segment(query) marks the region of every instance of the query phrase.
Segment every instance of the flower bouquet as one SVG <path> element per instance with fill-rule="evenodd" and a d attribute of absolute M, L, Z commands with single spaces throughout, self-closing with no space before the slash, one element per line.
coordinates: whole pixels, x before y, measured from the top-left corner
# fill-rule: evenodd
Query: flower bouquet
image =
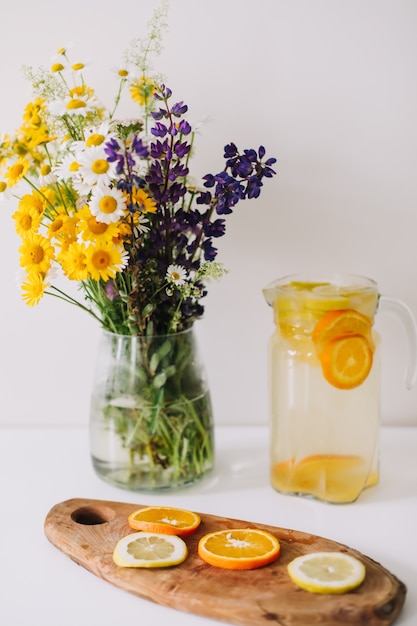
<path fill-rule="evenodd" d="M 99 357 L 99 373 L 92 403 L 92 441 L 98 441 L 93 457 L 96 470 L 110 481 L 130 488 L 179 486 L 202 476 L 212 464 L 212 425 L 210 399 L 201 367 L 196 367 L 197 357 L 192 331 L 194 322 L 203 316 L 207 280 L 221 277 L 225 271 L 216 258 L 215 240 L 225 234 L 225 218 L 242 199 L 259 197 L 264 180 L 273 176 L 275 159 L 265 159 L 264 147 L 240 151 L 233 142 L 224 148 L 224 165 L 218 173 L 204 175 L 201 186 L 190 183 L 189 172 L 195 132 L 187 118 L 187 104 L 173 98 L 172 90 L 152 77 L 147 69 L 149 53 L 157 38 L 158 28 L 156 21 L 147 42 L 126 56 L 132 63 L 119 70 L 115 104 L 107 109 L 98 100 L 92 87 L 85 80 L 85 64 L 70 62 L 68 49 L 60 49 L 49 70 L 25 68 L 33 86 L 35 98 L 25 109 L 22 126 L 13 137 L 3 136 L 0 141 L 0 196 L 14 195 L 19 199 L 13 218 L 21 240 L 22 298 L 30 307 L 38 304 L 45 294 L 59 298 L 91 314 L 103 328 L 106 354 Z M 138 109 L 131 119 L 118 120 L 116 112 L 122 93 L 128 89 Z M 61 285 L 63 280 L 78 286 L 80 297 Z M 117 445 L 109 442 L 109 436 L 117 437 Z M 115 459 L 108 460 L 115 446 Z"/>

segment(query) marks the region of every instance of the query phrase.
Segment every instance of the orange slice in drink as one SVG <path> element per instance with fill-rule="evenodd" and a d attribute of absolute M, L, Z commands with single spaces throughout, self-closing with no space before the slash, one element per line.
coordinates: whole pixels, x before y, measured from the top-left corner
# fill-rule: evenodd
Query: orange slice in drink
<path fill-rule="evenodd" d="M 274 535 L 263 530 L 251 528 L 243 529 L 229 529 L 216 531 L 203 536 L 200 540 L 198 546 L 198 553 L 201 559 L 213 566 L 227 569 L 240 570 L 248 570 L 258 568 L 270 564 L 278 559 L 280 552 L 280 543 Z"/>
<path fill-rule="evenodd" d="M 150 506 L 138 510 L 129 515 L 128 522 L 132 529 L 171 535 L 184 536 L 192 534 L 199 526 L 201 519 L 199 515 L 191 511 L 172 507 Z"/>
<path fill-rule="evenodd" d="M 324 378 L 335 387 L 341 389 L 352 389 L 360 385 L 367 377 L 372 366 L 374 346 L 372 336 L 372 320 L 354 309 L 343 309 L 341 310 L 332 310 L 322 316 L 314 327 L 312 337 L 322 368 Z"/>
<path fill-rule="evenodd" d="M 335 339 L 324 344 L 320 357 L 323 375 L 326 380 L 336 388 L 348 390 L 356 387 L 363 383 L 367 377 L 371 369 L 373 360 L 373 351 L 366 337 L 362 335 L 354 335 Z"/>
<path fill-rule="evenodd" d="M 271 482 L 278 491 L 285 493 L 297 493 L 313 495 L 318 498 L 330 502 L 354 502 L 365 487 L 371 484 L 370 479 L 375 480 L 375 475 L 369 476 L 369 464 L 361 456 L 353 455 L 316 454 L 297 460 L 293 458 L 273 466 L 271 473 Z"/>
<path fill-rule="evenodd" d="M 312 338 L 319 352 L 322 346 L 326 343 L 334 339 L 354 335 L 364 335 L 372 346 L 372 337 L 371 333 L 372 323 L 371 319 L 355 310 L 351 309 L 345 309 L 343 310 L 332 310 L 321 317 L 315 326 L 313 331 Z"/>

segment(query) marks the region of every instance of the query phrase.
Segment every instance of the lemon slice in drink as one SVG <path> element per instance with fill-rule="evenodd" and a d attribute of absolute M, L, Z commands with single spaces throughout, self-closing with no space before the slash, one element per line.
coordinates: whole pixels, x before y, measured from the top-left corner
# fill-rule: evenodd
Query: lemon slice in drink
<path fill-rule="evenodd" d="M 184 561 L 188 554 L 186 543 L 179 537 L 174 535 L 166 535 L 158 533 L 142 532 L 136 532 L 128 535 L 118 541 L 113 553 L 113 560 L 115 564 L 121 567 L 140 567 L 145 568 L 166 567 L 176 565 Z"/>
<path fill-rule="evenodd" d="M 345 553 L 339 552 L 313 552 L 296 558 L 288 564 L 288 573 L 292 581 L 301 588 L 310 592 L 324 594 L 343 594 L 359 586 L 365 580 L 366 570 L 364 564 L 356 558 Z"/>
<path fill-rule="evenodd" d="M 305 307 L 310 310 L 321 313 L 328 311 L 337 309 L 338 310 L 346 309 L 350 307 L 350 294 L 347 290 L 334 285 L 329 284 L 327 285 L 320 285 L 314 288 L 305 294 Z"/>

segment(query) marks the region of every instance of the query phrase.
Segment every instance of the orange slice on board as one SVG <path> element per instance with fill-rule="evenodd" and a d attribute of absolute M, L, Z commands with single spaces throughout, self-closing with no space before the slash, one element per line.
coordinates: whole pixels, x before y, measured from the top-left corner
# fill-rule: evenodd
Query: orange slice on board
<path fill-rule="evenodd" d="M 243 529 L 229 529 L 212 532 L 202 537 L 198 545 L 198 553 L 201 559 L 213 566 L 227 569 L 242 570 L 248 570 L 258 568 L 270 564 L 278 559 L 280 552 L 280 544 L 277 538 L 272 534 L 262 530 L 251 528 Z"/>
<path fill-rule="evenodd" d="M 172 507 L 150 506 L 138 510 L 129 515 L 128 522 L 132 529 L 171 535 L 184 536 L 191 534 L 200 526 L 201 519 L 199 515 L 191 511 Z"/>
<path fill-rule="evenodd" d="M 354 335 L 335 339 L 324 344 L 320 356 L 320 360 L 324 377 L 330 384 L 339 389 L 349 390 L 358 386 L 364 382 L 368 375 L 371 369 L 373 360 L 373 351 L 366 337 L 362 335 Z"/>

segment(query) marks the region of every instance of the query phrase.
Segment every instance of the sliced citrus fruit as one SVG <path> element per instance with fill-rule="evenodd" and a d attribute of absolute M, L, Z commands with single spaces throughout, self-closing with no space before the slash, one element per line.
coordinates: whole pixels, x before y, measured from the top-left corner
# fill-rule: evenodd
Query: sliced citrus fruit
<path fill-rule="evenodd" d="M 313 495 L 318 498 L 330 502 L 352 502 L 356 499 L 368 483 L 369 478 L 369 464 L 362 457 L 355 455 L 340 455 L 319 454 L 306 457 L 300 460 L 293 459 L 274 465 L 271 471 L 271 482 L 277 490 L 286 493 L 303 493 Z"/>
<path fill-rule="evenodd" d="M 358 335 L 344 337 L 326 342 L 323 347 L 320 356 L 321 365 L 324 378 L 332 385 L 337 388 L 346 390 L 355 388 L 364 382 L 368 375 L 371 369 L 373 360 L 373 351 L 366 337 Z"/>
<path fill-rule="evenodd" d="M 350 297 L 349 293 L 342 293 L 339 289 L 332 285 L 314 288 L 312 291 L 306 293 L 304 302 L 307 309 L 317 312 L 324 312 L 336 309 L 348 309 L 350 306 Z"/>
<path fill-rule="evenodd" d="M 113 555 L 113 560 L 115 564 L 121 567 L 137 567 L 145 568 L 166 567 L 176 565 L 184 561 L 189 553 L 186 544 L 181 538 L 173 535 L 164 535 L 159 533 L 137 532 L 126 536 L 117 542 Z"/>
<path fill-rule="evenodd" d="M 340 594 L 345 593 L 357 587 L 364 581 L 366 574 L 366 569 L 363 563 L 356 558 L 343 552 L 314 552 L 297 557 L 290 562 L 287 567 L 289 576 L 294 583 L 301 588 L 310 592 L 324 594 Z"/>
<path fill-rule="evenodd" d="M 273 562 L 280 556 L 280 544 L 277 538 L 268 532 L 258 529 L 246 528 L 244 529 L 229 529 L 212 532 L 202 537 L 198 545 L 198 553 L 201 559 L 213 566 L 227 569 L 246 570 L 258 568 Z"/>
<path fill-rule="evenodd" d="M 371 344 L 372 338 L 371 332 L 372 324 L 372 320 L 354 309 L 345 309 L 343 310 L 332 310 L 323 315 L 316 324 L 313 330 L 312 339 L 319 351 L 323 344 L 336 338 L 341 338 L 347 336 L 358 335 L 362 335 L 366 337 Z"/>
<path fill-rule="evenodd" d="M 128 522 L 132 529 L 165 534 L 183 536 L 193 533 L 198 527 L 201 521 L 199 515 L 191 511 L 171 507 L 149 506 L 135 511 L 129 515 Z"/>

